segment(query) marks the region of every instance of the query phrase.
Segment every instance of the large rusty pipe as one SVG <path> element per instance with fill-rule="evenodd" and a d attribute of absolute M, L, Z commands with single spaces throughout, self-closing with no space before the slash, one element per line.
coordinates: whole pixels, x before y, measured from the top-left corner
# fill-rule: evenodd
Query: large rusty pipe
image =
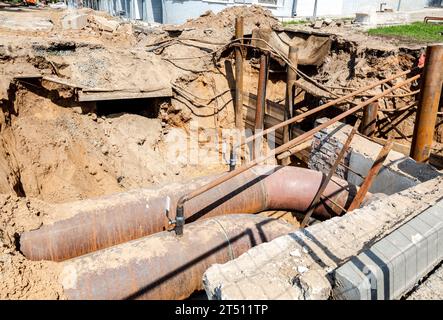
<path fill-rule="evenodd" d="M 433 140 L 439 104 L 441 96 L 443 77 L 443 45 L 427 46 L 426 55 L 426 62 L 424 67 L 419 100 L 414 129 L 413 139 L 411 147 L 411 157 L 418 162 L 427 162 L 430 156 Z"/>
<path fill-rule="evenodd" d="M 32 260 L 51 260 L 60 261 L 128 241 L 164 230 L 168 223 L 165 211 L 174 212 L 177 198 L 188 190 L 177 185 L 174 189 L 158 191 L 152 190 L 148 192 L 136 191 L 70 204 L 65 204 L 57 211 L 66 211 L 67 218 L 22 234 L 20 241 L 20 249 L 26 257 Z M 256 213 L 269 210 L 286 210 L 303 212 L 309 207 L 321 183 L 323 175 L 319 172 L 303 168 L 274 166 L 257 166 L 188 201 L 184 207 L 184 218 L 189 222 L 208 217 L 234 213 Z M 336 179 L 328 185 L 325 193 L 333 202 L 327 201 L 316 208 L 314 216 L 320 219 L 326 219 L 342 213 L 341 209 L 333 203 L 337 203 L 342 207 L 346 207 L 352 200 L 355 187 L 340 179 Z M 202 184 L 195 183 L 194 188 Z"/>
<path fill-rule="evenodd" d="M 269 155 L 258 158 L 236 169 L 225 174 L 205 185 L 191 192 L 180 197 L 177 204 L 175 223 L 175 231 L 178 236 L 182 235 L 185 219 L 184 221 L 183 207 L 186 202 L 212 189 L 222 183 L 238 175 L 264 161 L 275 156 L 287 151 L 291 151 L 295 147 L 309 139 L 316 133 L 341 120 L 383 97 L 395 90 L 404 86 L 420 78 L 420 75 L 416 75 L 408 79 L 399 83 L 392 87 L 357 105 L 333 118 L 306 132 L 284 144 L 274 149 Z"/>
<path fill-rule="evenodd" d="M 64 290 L 64 295 L 69 299 L 102 299 L 106 300 L 127 299 L 183 299 L 188 297 L 194 292 L 203 288 L 202 277 L 207 268 L 213 264 L 224 263 L 237 257 L 252 247 L 280 236 L 290 233 L 295 227 L 283 221 L 264 217 L 239 214 L 208 219 L 189 224 L 183 236 L 178 239 L 172 232 L 162 232 L 70 260 L 65 262 L 59 278 Z"/>

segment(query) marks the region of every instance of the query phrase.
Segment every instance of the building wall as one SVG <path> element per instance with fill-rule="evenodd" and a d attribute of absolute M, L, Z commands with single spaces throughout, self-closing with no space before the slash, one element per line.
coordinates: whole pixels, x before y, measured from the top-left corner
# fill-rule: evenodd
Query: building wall
<path fill-rule="evenodd" d="M 317 16 L 326 16 L 353 15 L 358 12 L 370 12 L 379 10 L 380 6 L 380 3 L 386 3 L 385 7 L 391 8 L 395 10 L 405 11 L 418 10 L 422 9 L 434 0 L 374 0 L 370 1 L 366 0 L 317 0 Z M 312 16 L 314 11 L 315 0 L 294 0 L 297 2 L 296 9 L 297 16 L 301 17 L 308 16 Z"/>
<path fill-rule="evenodd" d="M 343 3 L 347 0 L 317 0 L 317 16 L 327 15 L 331 16 L 342 15 Z M 296 13 L 298 17 L 313 16 L 315 3 L 315 0 L 297 0 L 296 7 Z"/>
<path fill-rule="evenodd" d="M 381 2 L 388 4 L 386 6 L 395 10 L 408 11 L 422 9 L 429 5 L 440 5 L 442 0 L 275 0 L 276 4 L 268 4 L 258 2 L 265 1 L 270 2 L 273 0 L 83 0 L 85 6 L 100 10 L 106 11 L 113 15 L 119 15 L 124 10 L 123 16 L 127 18 L 147 21 L 172 24 L 180 24 L 191 18 L 195 18 L 207 11 L 210 10 L 216 13 L 226 8 L 238 5 L 253 4 L 260 4 L 271 11 L 277 17 L 291 17 L 295 15 L 298 17 L 313 17 L 315 4 L 317 1 L 317 16 L 351 16 L 358 12 L 371 12 L 379 10 Z"/>
<path fill-rule="evenodd" d="M 376 11 L 380 9 L 380 3 L 387 3 L 384 7 L 388 7 L 398 11 L 410 11 L 423 9 L 428 4 L 429 0 L 377 0 L 373 1 L 361 0 L 344 0 L 343 7 L 343 15 L 352 15 L 358 12 L 371 12 Z"/>

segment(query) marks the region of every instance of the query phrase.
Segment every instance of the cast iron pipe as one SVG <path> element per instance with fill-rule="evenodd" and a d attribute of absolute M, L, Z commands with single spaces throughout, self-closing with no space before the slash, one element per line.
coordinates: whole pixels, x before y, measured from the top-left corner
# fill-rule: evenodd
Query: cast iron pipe
<path fill-rule="evenodd" d="M 179 184 L 175 189 L 163 190 L 157 196 L 155 189 L 148 192 L 135 191 L 71 204 L 66 204 L 62 207 L 72 212 L 66 219 L 55 222 L 50 225 L 44 225 L 39 229 L 23 233 L 20 240 L 20 248 L 24 255 L 30 260 L 51 260 L 60 261 L 165 230 L 168 225 L 165 209 L 168 195 L 170 205 L 169 212 L 174 212 L 177 198 L 188 190 L 184 187 L 182 191 Z M 183 218 L 188 222 L 219 215 L 237 213 L 256 213 L 269 210 L 286 210 L 304 212 L 310 205 L 321 183 L 323 176 L 320 172 L 303 168 L 274 166 L 257 166 L 188 201 L 183 207 Z M 355 187 L 338 178 L 329 184 L 325 194 L 342 207 L 346 207 L 351 202 Z M 342 214 L 342 210 L 329 200 L 317 206 L 313 216 L 322 220 Z M 202 184 L 193 184 L 195 189 Z"/>
<path fill-rule="evenodd" d="M 266 242 L 293 231 L 295 227 L 283 221 L 259 216 L 245 215 L 239 214 L 208 219 L 192 223 L 187 227 L 183 237 L 177 238 L 172 232 L 162 232 L 109 248 L 67 261 L 62 264 L 63 268 L 59 278 L 63 288 L 65 296 L 69 299 L 103 299 L 107 300 L 126 299 L 183 299 L 188 297 L 195 291 L 203 288 L 202 279 L 203 274 L 210 265 L 224 263 L 237 257 L 256 245 Z"/>

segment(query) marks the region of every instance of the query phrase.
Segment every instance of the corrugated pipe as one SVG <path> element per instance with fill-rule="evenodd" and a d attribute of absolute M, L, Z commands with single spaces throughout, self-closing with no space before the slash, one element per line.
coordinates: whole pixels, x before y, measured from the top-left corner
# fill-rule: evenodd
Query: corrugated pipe
<path fill-rule="evenodd" d="M 92 200 L 62 205 L 68 213 L 66 218 L 35 230 L 23 233 L 20 239 L 20 249 L 27 258 L 33 260 L 48 260 L 61 261 L 148 235 L 165 230 L 168 226 L 167 212 L 175 212 L 175 206 L 178 198 L 189 191 L 190 187 L 183 185 L 170 190 L 164 189 L 160 192 L 142 190 L 108 196 Z M 283 210 L 303 212 L 308 209 L 318 190 L 324 176 L 321 172 L 295 167 L 269 166 L 258 166 L 248 170 L 187 202 L 184 207 L 184 214 L 187 223 L 203 218 L 236 213 L 256 213 L 269 210 Z M 342 214 L 342 208 L 347 208 L 355 195 L 356 187 L 335 177 L 328 185 L 324 193 L 326 199 L 315 209 L 313 216 L 322 220 Z M 194 189 L 205 183 L 201 182 L 192 184 Z"/>
<path fill-rule="evenodd" d="M 106 300 L 125 299 L 183 299 L 188 297 L 197 290 L 202 289 L 202 275 L 211 264 L 224 263 L 237 257 L 256 245 L 269 241 L 279 236 L 290 233 L 295 227 L 283 221 L 252 215 L 238 214 L 207 219 L 188 224 L 182 237 L 176 237 L 174 232 L 162 232 L 105 249 L 64 262 L 62 271 L 59 278 L 63 288 L 65 296 L 69 299 L 102 299 Z"/>

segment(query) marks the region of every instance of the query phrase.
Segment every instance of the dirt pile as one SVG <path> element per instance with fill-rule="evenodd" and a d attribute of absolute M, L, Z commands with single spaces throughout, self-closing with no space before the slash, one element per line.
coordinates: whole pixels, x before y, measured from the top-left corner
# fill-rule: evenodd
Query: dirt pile
<path fill-rule="evenodd" d="M 178 134 L 183 136 L 182 129 L 171 129 L 166 132 L 162 127 L 162 122 L 155 113 L 152 118 L 138 114 L 114 113 L 101 116 L 96 113 L 84 113 L 80 106 L 73 105 L 69 108 L 64 108 L 49 98 L 22 88 L 16 94 L 15 107 L 18 115 L 11 115 L 1 137 L 4 145 L 0 149 L 9 161 L 0 171 L 1 181 L 6 182 L 0 187 L 2 192 L 17 192 L 23 196 L 37 197 L 50 202 L 61 202 L 112 193 L 139 187 L 145 187 L 165 181 L 170 182 L 180 180 L 195 174 L 202 175 L 211 170 L 211 166 L 194 173 L 200 163 L 188 165 L 185 160 L 180 164 L 176 164 L 175 151 L 178 142 L 173 138 Z M 123 110 L 131 110 L 131 101 L 119 106 Z M 149 104 L 141 105 L 150 108 Z M 105 106 L 102 111 L 107 111 Z"/>
<path fill-rule="evenodd" d="M 271 28 L 275 26 L 279 26 L 280 22 L 274 17 L 270 11 L 265 9 L 262 6 L 255 5 L 251 6 L 238 6 L 227 8 L 216 14 L 209 10 L 198 18 L 189 20 L 181 26 L 184 28 L 202 30 L 206 36 L 212 37 L 216 36 L 217 41 L 228 41 L 233 38 L 235 31 L 235 19 L 238 17 L 243 16 L 244 20 L 244 34 L 251 34 L 252 29 L 259 27 L 266 28 Z"/>
<path fill-rule="evenodd" d="M 58 299 L 63 298 L 61 286 L 57 283 L 57 279 L 59 272 L 59 268 L 57 264 L 52 262 L 32 262 L 26 259 L 18 252 L 16 247 L 18 236 L 21 232 L 39 227 L 43 218 L 48 210 L 48 206 L 37 200 L 31 200 L 10 195 L 0 195 L 0 299 Z"/>

